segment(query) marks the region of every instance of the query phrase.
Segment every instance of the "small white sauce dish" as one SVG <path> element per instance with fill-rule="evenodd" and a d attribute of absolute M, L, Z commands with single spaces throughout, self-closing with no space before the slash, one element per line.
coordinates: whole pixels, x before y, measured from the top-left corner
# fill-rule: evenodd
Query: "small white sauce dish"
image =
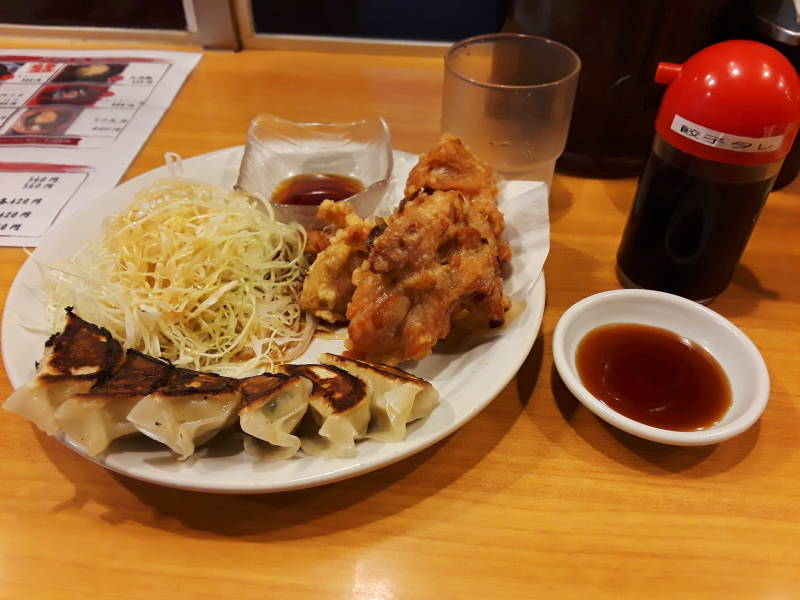
<path fill-rule="evenodd" d="M 624 289 L 604 292 L 587 297 L 570 307 L 562 316 L 557 324 L 553 338 L 553 352 L 555 365 L 563 382 L 576 398 L 593 413 L 610 424 L 630 434 L 656 442 L 682 446 L 694 446 L 715 444 L 741 434 L 755 423 L 764 411 L 769 397 L 769 376 L 764 359 L 749 338 L 732 323 L 717 313 L 695 302 L 664 292 L 636 289 Z M 714 357 L 728 377 L 732 395 L 731 407 L 719 422 L 703 430 L 691 431 L 674 431 L 643 424 L 620 414 L 590 393 L 582 383 L 576 365 L 576 352 L 581 341 L 591 330 L 613 323 L 634 323 L 663 328 L 697 343 Z"/>
<path fill-rule="evenodd" d="M 270 201 L 277 186 L 289 177 L 307 173 L 325 173 L 355 177 L 364 184 L 364 189 L 347 200 L 359 216 L 366 218 L 373 214 L 387 192 L 393 167 L 392 142 L 387 123 L 380 116 L 344 123 L 306 123 L 289 121 L 270 114 L 262 113 L 253 118 L 248 129 L 247 141 L 236 187 L 252 194 L 258 194 L 269 201 L 278 219 L 285 222 L 296 222 L 309 229 L 314 225 L 317 206 L 279 204 Z"/>

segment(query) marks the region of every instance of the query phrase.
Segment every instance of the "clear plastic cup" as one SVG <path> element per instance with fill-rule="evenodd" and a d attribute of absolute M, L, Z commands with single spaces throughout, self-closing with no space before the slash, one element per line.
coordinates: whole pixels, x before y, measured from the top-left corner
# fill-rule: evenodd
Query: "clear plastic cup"
<path fill-rule="evenodd" d="M 549 189 L 556 161 L 565 147 L 581 62 L 577 54 L 565 45 L 542 37 L 520 34 L 500 33 L 472 37 L 455 43 L 446 54 L 442 115 L 442 132 L 456 134 L 479 156 L 488 162 L 503 178 L 546 181 Z"/>

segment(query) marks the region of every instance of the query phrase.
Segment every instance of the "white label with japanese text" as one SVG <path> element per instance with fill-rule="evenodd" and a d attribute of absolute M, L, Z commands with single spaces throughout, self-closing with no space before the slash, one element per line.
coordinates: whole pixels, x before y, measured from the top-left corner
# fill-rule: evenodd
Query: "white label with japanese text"
<path fill-rule="evenodd" d="M 28 171 L 15 170 L 7 171 L 0 169 L 0 236 L 12 235 L 16 236 L 35 237 L 42 236 L 68 201 L 87 177 L 87 173 Z"/>
<path fill-rule="evenodd" d="M 4 108 L 0 107 L 0 131 L 3 125 L 10 116 L 16 112 L 16 108 Z"/>
<path fill-rule="evenodd" d="M 0 107 L 22 107 L 41 87 L 37 84 L 25 84 L 5 83 L 0 86 Z"/>
<path fill-rule="evenodd" d="M 16 83 L 42 83 L 48 81 L 61 68 L 61 64 L 53 61 L 43 61 L 39 62 L 25 62 L 16 70 L 9 81 Z"/>
<path fill-rule="evenodd" d="M 120 85 L 126 85 L 147 86 L 151 87 L 157 84 L 161 77 L 167 69 L 169 65 L 162 62 L 144 63 L 146 62 L 132 62 L 126 66 L 124 70 L 117 76 L 112 79 Z"/>
<path fill-rule="evenodd" d="M 150 87 L 123 85 L 112 85 L 92 106 L 98 108 L 110 108 L 134 110 L 138 108 L 146 101 L 152 90 Z"/>
<path fill-rule="evenodd" d="M 686 138 L 711 147 L 740 152 L 772 152 L 778 150 L 781 146 L 784 136 L 780 135 L 768 137 L 752 137 L 740 136 L 711 129 L 692 122 L 676 114 L 673 119 L 671 126 L 671 130 Z"/>
<path fill-rule="evenodd" d="M 88 108 L 79 115 L 66 131 L 67 135 L 84 136 L 114 137 L 118 135 L 127 124 L 134 114 L 131 110 Z"/>

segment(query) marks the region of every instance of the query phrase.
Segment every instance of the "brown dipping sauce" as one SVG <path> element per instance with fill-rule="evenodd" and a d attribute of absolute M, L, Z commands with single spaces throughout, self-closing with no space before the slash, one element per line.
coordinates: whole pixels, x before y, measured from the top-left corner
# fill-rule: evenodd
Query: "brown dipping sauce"
<path fill-rule="evenodd" d="M 721 420 L 731 405 L 731 390 L 727 376 L 714 358 L 702 347 L 665 329 L 645 325 L 620 323 L 603 326 L 588 333 L 580 342 L 576 354 L 577 371 L 582 382 L 591 393 L 614 410 L 641 423 L 659 428 L 678 431 L 694 431 L 708 428 Z"/>
<path fill-rule="evenodd" d="M 346 199 L 363 190 L 364 186 L 362 182 L 354 177 L 344 175 L 324 173 L 304 173 L 287 178 L 278 185 L 272 195 L 271 201 L 279 204 L 315 206 L 321 204 L 323 200 L 329 199 L 333 201 L 338 201 Z"/>

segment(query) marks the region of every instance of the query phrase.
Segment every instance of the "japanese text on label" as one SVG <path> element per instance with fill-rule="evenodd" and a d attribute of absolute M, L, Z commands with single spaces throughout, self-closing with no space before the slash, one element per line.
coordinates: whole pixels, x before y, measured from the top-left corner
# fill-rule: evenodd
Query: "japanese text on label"
<path fill-rule="evenodd" d="M 752 137 L 740 136 L 711 129 L 692 122 L 676 114 L 673 119 L 670 129 L 682 136 L 711 147 L 740 152 L 773 152 L 781 148 L 784 136 L 782 135 L 766 137 Z"/>

